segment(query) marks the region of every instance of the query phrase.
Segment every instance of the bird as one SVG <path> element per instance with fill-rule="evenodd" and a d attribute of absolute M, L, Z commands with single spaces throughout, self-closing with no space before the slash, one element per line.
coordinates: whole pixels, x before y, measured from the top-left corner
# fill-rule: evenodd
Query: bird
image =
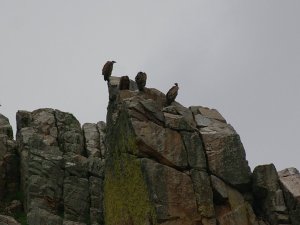
<path fill-rule="evenodd" d="M 117 62 L 113 61 L 107 61 L 103 67 L 102 72 L 103 77 L 104 75 L 104 80 L 107 81 L 109 81 L 109 76 L 110 78 L 113 68 L 113 64 Z"/>
<path fill-rule="evenodd" d="M 123 76 L 120 78 L 119 89 L 120 90 L 129 90 L 130 81 L 128 76 Z"/>
<path fill-rule="evenodd" d="M 177 95 L 178 95 L 178 89 L 179 91 L 178 83 L 175 83 L 175 86 L 174 86 L 168 91 L 166 95 L 166 99 L 167 105 L 169 105 L 175 100 Z"/>
<path fill-rule="evenodd" d="M 138 73 L 135 78 L 136 83 L 138 87 L 139 91 L 143 91 L 146 84 L 147 76 L 147 74 L 143 72 L 138 72 Z"/>

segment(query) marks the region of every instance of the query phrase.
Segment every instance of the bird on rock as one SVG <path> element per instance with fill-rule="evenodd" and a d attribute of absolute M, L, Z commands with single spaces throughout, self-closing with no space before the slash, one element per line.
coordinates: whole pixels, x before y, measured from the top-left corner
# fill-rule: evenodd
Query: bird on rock
<path fill-rule="evenodd" d="M 136 83 L 138 87 L 139 91 L 143 91 L 146 84 L 147 76 L 147 74 L 143 72 L 138 72 L 138 73 L 135 78 Z"/>
<path fill-rule="evenodd" d="M 175 86 L 174 86 L 168 91 L 166 95 L 166 99 L 167 105 L 170 105 L 175 100 L 177 95 L 178 95 L 178 89 L 179 91 L 178 83 L 175 83 Z"/>
<path fill-rule="evenodd" d="M 128 76 L 123 76 L 120 78 L 119 89 L 120 90 L 129 90 L 130 81 Z"/>
<path fill-rule="evenodd" d="M 113 61 L 107 61 L 103 67 L 102 72 L 103 77 L 104 75 L 104 80 L 107 81 L 109 81 L 109 76 L 110 78 L 113 68 L 113 64 L 117 62 Z"/>

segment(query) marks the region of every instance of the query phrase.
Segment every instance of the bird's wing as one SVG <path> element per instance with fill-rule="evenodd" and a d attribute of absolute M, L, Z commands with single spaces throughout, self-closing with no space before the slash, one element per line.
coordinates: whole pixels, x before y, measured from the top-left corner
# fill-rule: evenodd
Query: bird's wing
<path fill-rule="evenodd" d="M 167 93 L 167 98 L 175 98 L 177 96 L 178 92 L 178 87 L 177 86 L 173 86 Z"/>
<path fill-rule="evenodd" d="M 102 75 L 106 74 L 110 67 L 111 62 L 108 61 L 108 63 L 107 61 L 103 67 L 102 71 Z"/>

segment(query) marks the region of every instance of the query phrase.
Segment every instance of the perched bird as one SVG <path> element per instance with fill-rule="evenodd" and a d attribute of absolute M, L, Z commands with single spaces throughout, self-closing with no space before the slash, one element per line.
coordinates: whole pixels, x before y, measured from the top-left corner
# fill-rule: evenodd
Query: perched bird
<path fill-rule="evenodd" d="M 178 83 L 175 83 L 175 86 L 174 86 L 168 91 L 166 95 L 166 99 L 167 105 L 170 105 L 175 99 L 178 93 L 179 87 L 178 88 Z"/>
<path fill-rule="evenodd" d="M 103 67 L 102 72 L 103 77 L 104 75 L 104 80 L 107 81 L 109 80 L 109 78 L 111 75 L 113 68 L 113 64 L 117 62 L 113 61 L 107 61 Z"/>
<path fill-rule="evenodd" d="M 130 81 L 128 76 L 123 76 L 120 78 L 119 89 L 120 90 L 129 90 Z"/>
<path fill-rule="evenodd" d="M 136 83 L 138 87 L 139 91 L 143 91 L 146 84 L 147 76 L 147 74 L 143 72 L 138 72 L 138 73 L 135 78 Z"/>

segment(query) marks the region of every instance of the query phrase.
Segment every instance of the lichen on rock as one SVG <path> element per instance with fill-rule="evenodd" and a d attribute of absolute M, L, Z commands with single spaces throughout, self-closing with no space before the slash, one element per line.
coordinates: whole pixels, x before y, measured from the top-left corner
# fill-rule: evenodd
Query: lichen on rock
<path fill-rule="evenodd" d="M 107 225 L 136 224 L 155 224 L 156 218 L 154 208 L 150 201 L 148 192 L 141 170 L 141 165 L 139 159 L 135 156 L 131 154 L 137 153 L 137 147 L 130 126 L 128 122 L 126 113 L 122 112 L 121 111 L 115 127 L 111 127 L 107 137 L 107 141 L 109 152 L 106 159 L 106 164 L 104 190 L 105 221 Z"/>

